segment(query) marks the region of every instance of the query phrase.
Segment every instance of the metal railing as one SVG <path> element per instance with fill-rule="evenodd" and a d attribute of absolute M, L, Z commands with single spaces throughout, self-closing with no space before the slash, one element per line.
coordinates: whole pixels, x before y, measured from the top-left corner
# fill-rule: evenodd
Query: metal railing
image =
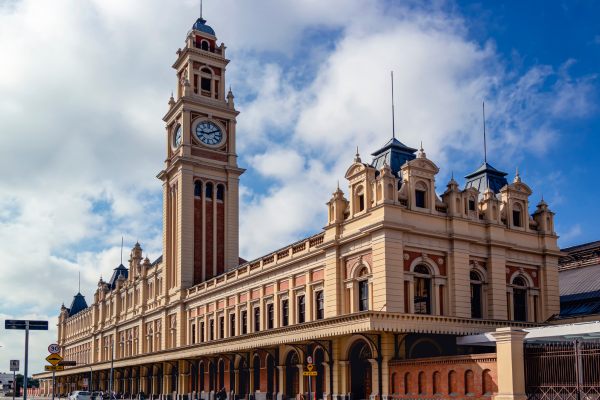
<path fill-rule="evenodd" d="M 524 351 L 526 390 L 528 399 L 535 400 L 600 400 L 600 342 L 582 342 L 576 339 L 573 343 L 541 344 L 526 344 Z"/>

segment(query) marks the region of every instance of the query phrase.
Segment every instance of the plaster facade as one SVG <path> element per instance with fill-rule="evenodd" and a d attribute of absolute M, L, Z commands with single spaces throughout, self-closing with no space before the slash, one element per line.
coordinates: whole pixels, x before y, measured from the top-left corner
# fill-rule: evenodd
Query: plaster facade
<path fill-rule="evenodd" d="M 108 389 L 110 361 L 114 356 L 115 390 L 156 396 L 193 394 L 194 398 L 210 398 L 216 388 L 225 387 L 231 396 L 282 399 L 308 392 L 308 377 L 304 376 L 307 355 L 314 357 L 318 374 L 310 384 L 318 398 L 342 399 L 353 393 L 356 398 L 400 398 L 451 394 L 455 384 L 459 398 L 495 396 L 510 384 L 497 381 L 514 362 L 501 365 L 493 350 L 456 346 L 455 337 L 500 329 L 537 326 L 559 311 L 558 282 L 558 249 L 552 213 L 543 199 L 533 214 L 528 213 L 531 191 L 518 175 L 496 193 L 489 187 L 481 192 L 473 186 L 462 190 L 452 178 L 442 196 L 435 193 L 438 168 L 422 149 L 418 152 L 393 139 L 376 153 L 376 161 L 363 163 L 359 154 L 348 164 L 346 193 L 338 187 L 327 204 L 328 218 L 324 231 L 247 263 L 239 258 L 239 180 L 244 170 L 237 165 L 236 143 L 237 112 L 231 91 L 225 96 L 226 47 L 196 22 L 174 64 L 178 88 L 165 117 L 166 161 L 157 177 L 163 182 L 163 255 L 153 263 L 143 258 L 140 243 L 132 249 L 126 272 L 116 271 L 109 283 L 100 279 L 92 305 L 73 315 L 64 305 L 58 322 L 58 340 L 64 358 L 79 364 L 56 374 L 64 392 L 89 372 L 88 363 L 94 368 L 93 389 Z M 207 144 L 198 138 L 197 126 L 206 121 L 218 127 L 222 136 L 218 145 Z M 397 154 L 403 154 L 403 164 L 394 164 Z M 504 397 L 519 397 L 508 389 Z"/>

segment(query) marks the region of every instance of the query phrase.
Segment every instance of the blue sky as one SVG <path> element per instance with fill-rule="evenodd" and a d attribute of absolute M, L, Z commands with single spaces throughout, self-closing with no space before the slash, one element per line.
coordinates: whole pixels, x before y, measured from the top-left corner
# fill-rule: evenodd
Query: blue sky
<path fill-rule="evenodd" d="M 319 231 L 325 224 L 325 206 L 339 179 L 342 190 L 348 190 L 343 177 L 358 147 L 364 161 L 391 137 L 390 70 L 395 71 L 396 137 L 411 148 L 423 143 L 427 156 L 442 169 L 436 178 L 438 194 L 443 192 L 452 172 L 459 183 L 483 162 L 481 103 L 486 102 L 489 163 L 513 177 L 517 166 L 524 182 L 533 189 L 532 208 L 543 195 L 554 213 L 561 247 L 599 239 L 599 219 L 593 211 L 598 193 L 595 182 L 600 120 L 597 71 L 600 59 L 600 3 L 593 1 L 469 2 L 465 1 L 393 2 L 367 0 L 281 1 L 206 0 L 203 14 L 227 48 L 227 81 L 232 87 L 240 114 L 237 125 L 239 165 L 248 171 L 242 176 L 240 256 L 250 259 Z M 51 3 L 40 0 L 0 0 L 0 138 L 0 168 L 5 172 L 0 183 L 0 318 L 56 318 L 62 301 L 68 306 L 77 290 L 77 273 L 82 272 L 82 292 L 90 303 L 100 275 L 107 278 L 120 261 L 121 236 L 125 242 L 124 260 L 137 239 L 152 260 L 161 254 L 162 191 L 156 175 L 163 168 L 165 135 L 162 119 L 176 81 L 171 65 L 197 15 L 197 1 L 120 0 L 63 0 Z M 22 358 L 22 335 L 4 331 L 0 337 L 0 370 L 11 358 Z M 41 370 L 46 347 L 55 337 L 55 331 L 37 334 L 32 370 Z"/>

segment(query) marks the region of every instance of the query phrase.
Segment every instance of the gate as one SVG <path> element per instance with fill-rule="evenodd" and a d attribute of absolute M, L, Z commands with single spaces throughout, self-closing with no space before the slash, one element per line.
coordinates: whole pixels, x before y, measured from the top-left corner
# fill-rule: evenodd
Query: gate
<path fill-rule="evenodd" d="M 582 342 L 576 339 L 573 343 L 542 344 L 526 343 L 524 350 L 525 372 L 525 383 L 528 400 L 600 400 L 600 342 Z"/>

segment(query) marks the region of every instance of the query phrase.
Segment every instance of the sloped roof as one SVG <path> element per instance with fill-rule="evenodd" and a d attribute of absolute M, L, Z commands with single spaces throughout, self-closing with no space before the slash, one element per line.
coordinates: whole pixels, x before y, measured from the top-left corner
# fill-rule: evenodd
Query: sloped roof
<path fill-rule="evenodd" d="M 406 162 L 416 158 L 415 153 L 417 149 L 410 148 L 394 138 L 392 138 L 381 148 L 370 155 L 374 156 L 372 165 L 376 170 L 376 175 L 379 175 L 379 170 L 382 166 L 385 160 L 386 164 L 390 167 L 394 176 L 396 176 Z"/>
<path fill-rule="evenodd" d="M 480 191 L 479 197 L 482 198 L 485 191 L 488 187 L 488 182 L 490 187 L 498 196 L 501 188 L 508 184 L 508 183 L 505 177 L 507 173 L 498 170 L 485 161 L 477 170 L 472 173 L 465 176 L 468 180 L 465 184 L 465 189 L 472 187 Z"/>
<path fill-rule="evenodd" d="M 561 303 L 567 302 L 584 300 L 597 298 L 600 302 L 600 265 L 593 265 L 584 267 L 565 270 L 559 272 L 559 291 Z"/>
<path fill-rule="evenodd" d="M 116 282 L 119 276 L 122 275 L 126 280 L 128 277 L 128 269 L 123 266 L 123 264 L 121 264 L 116 268 L 115 268 L 112 276 L 108 283 L 110 290 L 114 290 L 116 287 Z"/>
<path fill-rule="evenodd" d="M 567 253 L 571 253 L 594 249 L 596 248 L 600 248 L 600 241 L 593 241 L 595 242 L 591 242 L 573 246 L 561 249 L 561 251 Z"/>
<path fill-rule="evenodd" d="M 73 300 L 69 309 L 69 317 L 70 317 L 82 311 L 88 307 L 84 297 L 81 293 L 78 293 L 78 294 L 74 296 Z"/>

